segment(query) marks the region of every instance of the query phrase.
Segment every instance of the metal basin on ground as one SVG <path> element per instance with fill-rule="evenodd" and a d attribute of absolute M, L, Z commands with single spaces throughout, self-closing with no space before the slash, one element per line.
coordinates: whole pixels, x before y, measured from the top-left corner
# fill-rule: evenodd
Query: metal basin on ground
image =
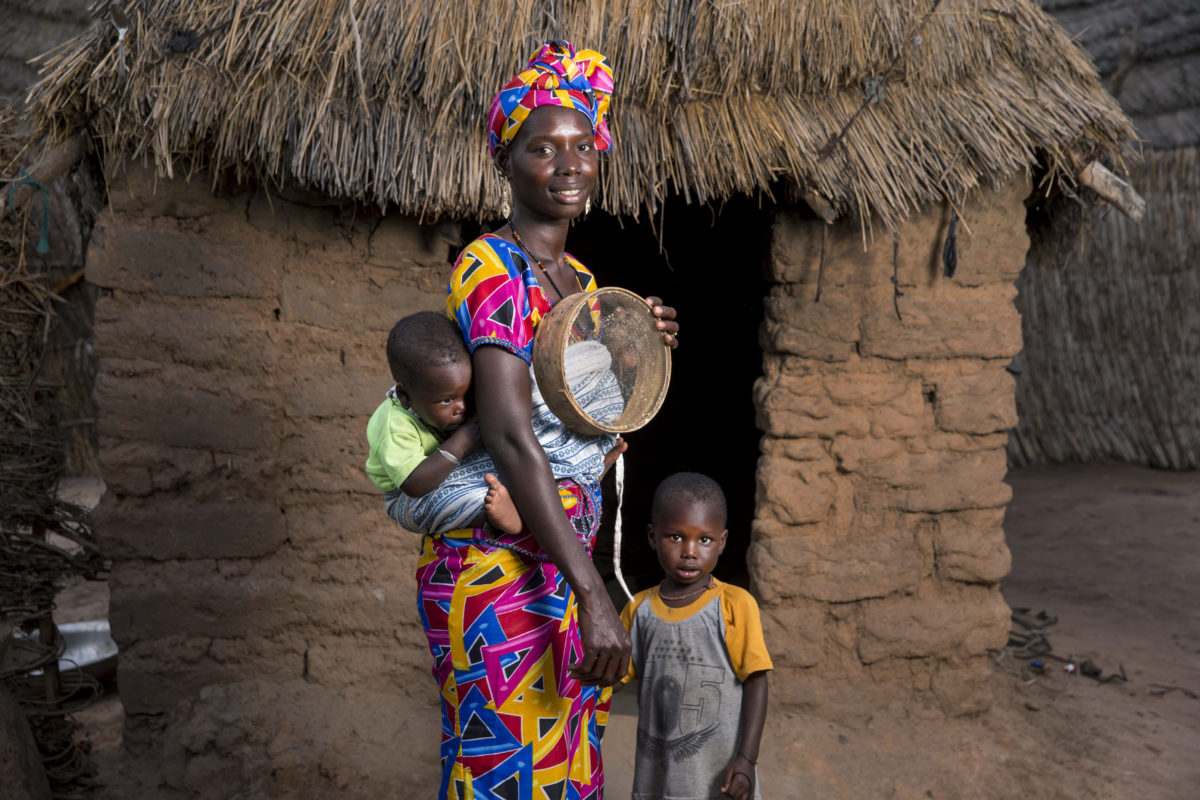
<path fill-rule="evenodd" d="M 59 671 L 65 673 L 77 669 L 103 682 L 111 681 L 115 676 L 118 653 L 117 645 L 111 637 L 109 623 L 103 619 L 67 623 L 57 626 L 66 648 L 58 661 Z M 18 670 L 44 662 L 45 651 L 38 648 L 39 633 L 35 631 L 31 634 L 15 633 L 7 649 L 7 658 L 0 665 L 1 669 Z M 41 668 L 28 672 L 32 676 L 42 675 Z"/>
<path fill-rule="evenodd" d="M 66 623 L 57 627 L 66 644 L 66 648 L 59 660 L 59 671 L 66 671 L 77 665 L 83 672 L 102 681 L 107 681 L 114 677 L 117 665 L 118 648 L 111 636 L 109 624 L 105 619 Z"/>

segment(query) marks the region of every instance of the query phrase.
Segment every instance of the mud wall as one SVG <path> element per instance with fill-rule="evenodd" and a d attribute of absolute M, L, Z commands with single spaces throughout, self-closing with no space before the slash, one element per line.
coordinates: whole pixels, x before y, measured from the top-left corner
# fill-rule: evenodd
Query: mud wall
<path fill-rule="evenodd" d="M 144 755 L 154 796 L 267 796 L 271 795 L 336 796 L 352 782 L 365 794 L 436 774 L 438 716 L 426 645 L 415 611 L 413 579 L 419 541 L 384 518 L 381 501 L 362 472 L 365 422 L 390 384 L 383 347 L 389 325 L 408 312 L 442 307 L 449 245 L 438 230 L 398 216 L 363 218 L 362 212 L 294 203 L 262 192 L 213 196 L 205 179 L 158 181 L 140 166 L 110 178 L 111 206 L 97 221 L 87 256 L 87 278 L 100 287 L 94 336 L 101 368 L 96 387 L 103 477 L 108 486 L 96 523 L 103 545 L 113 558 L 111 623 L 121 650 L 119 683 L 127 715 L 125 743 L 132 756 Z M 396 757 L 398 741 L 424 744 Z"/>
<path fill-rule="evenodd" d="M 1000 191 L 982 190 L 964 205 L 957 231 L 958 269 L 954 278 L 943 278 L 941 255 L 949 224 L 950 208 L 930 210 L 905 224 L 896 241 L 878 229 L 865 253 L 861 226 L 850 221 L 827 227 L 798 213 L 781 213 L 774 228 L 770 292 L 761 333 L 765 372 L 756 389 L 762 438 L 754 541 L 747 556 L 777 668 L 771 697 L 786 704 L 845 715 L 857 709 L 963 714 L 987 708 L 987 650 L 1005 644 L 1009 613 L 997 586 L 1011 566 L 1001 526 L 1011 489 L 1004 483 L 1006 432 L 1016 421 L 1013 380 L 1004 368 L 1020 348 L 1021 326 L 1012 298 L 1028 245 L 1024 222 L 1028 182 L 1018 179 Z"/>
<path fill-rule="evenodd" d="M 204 181 L 155 181 L 150 170 L 135 168 L 111 178 L 111 206 L 97 221 L 87 255 L 87 278 L 100 287 L 96 325 L 101 455 L 108 491 L 99 510 L 99 533 L 114 561 L 111 618 L 119 645 L 129 767 L 157 797 L 403 796 L 403 787 L 428 785 L 437 773 L 438 716 L 426 649 L 412 599 L 417 541 L 387 521 L 363 471 L 365 422 L 388 385 L 382 342 L 392 321 L 411 310 L 439 308 L 454 231 L 253 192 L 213 195 Z M 882 710 L 960 714 L 986 708 L 987 649 L 1003 644 L 1008 613 L 996 586 L 1010 566 L 1000 526 L 1006 501 L 1004 431 L 1015 423 L 1012 383 L 1004 368 L 1021 343 L 1012 284 L 1024 262 L 1023 181 L 981 194 L 963 206 L 956 278 L 941 278 L 940 255 L 949 213 L 938 209 L 916 218 L 900 232 L 896 266 L 901 296 L 893 298 L 893 247 L 885 235 L 863 252 L 862 232 L 854 222 L 830 226 L 781 211 L 773 231 L 770 293 L 762 326 L 765 373 L 756 390 L 763 440 L 750 566 L 778 672 L 772 682 L 773 701 L 840 716 Z"/>

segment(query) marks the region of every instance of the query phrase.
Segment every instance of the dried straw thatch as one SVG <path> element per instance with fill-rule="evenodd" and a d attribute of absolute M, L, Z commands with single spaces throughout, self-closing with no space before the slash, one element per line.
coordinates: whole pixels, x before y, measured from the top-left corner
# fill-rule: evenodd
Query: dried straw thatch
<path fill-rule="evenodd" d="M 0 688 L 18 699 L 28 717 L 56 796 L 70 796 L 81 789 L 76 781 L 88 768 L 86 752 L 79 743 L 74 719 L 63 712 L 79 710 L 85 702 L 75 690 L 89 689 L 89 700 L 97 696 L 98 682 L 78 671 L 59 673 L 58 666 L 63 640 L 54 633 L 53 612 L 56 596 L 69 581 L 82 577 L 99 581 L 107 577 L 108 563 L 97 546 L 90 510 L 63 500 L 58 491 L 67 458 L 67 443 L 72 431 L 65 424 L 54 351 L 61 301 L 54 277 L 36 251 L 44 218 L 36 201 L 0 215 L 0 652 Z M 13 175 L 19 154 L 28 140 L 15 115 L 0 109 L 0 172 Z M 15 628 L 38 628 L 38 640 L 12 638 Z"/>
<path fill-rule="evenodd" d="M 1145 146 L 1158 149 L 1200 144 L 1200 80 L 1200 4 L 1192 0 L 1043 0 L 1044 9 L 1054 16 L 1092 57 L 1110 92 L 1134 121 Z"/>
<path fill-rule="evenodd" d="M 1200 272 L 1195 268 L 1200 256 L 1200 152 L 1195 147 L 1151 152 L 1133 170 L 1132 180 L 1141 188 L 1147 203 L 1147 217 L 1138 225 L 1115 213 L 1076 209 L 1076 226 L 1067 233 L 1061 225 L 1035 232 L 1028 265 L 1018 282 L 1026 348 L 1021 355 L 1017 392 L 1020 421 L 1009 440 L 1010 461 L 1019 465 L 1049 461 L 1121 461 L 1178 469 L 1200 467 L 1200 320 Z"/>
<path fill-rule="evenodd" d="M 85 124 L 109 152 L 151 156 L 167 174 L 197 166 L 235 169 L 242 177 L 307 184 L 334 197 L 356 199 L 421 214 L 480 215 L 498 207 L 498 185 L 488 159 L 482 120 L 491 95 L 543 38 L 564 37 L 609 54 L 619 83 L 612 116 L 617 148 L 602 177 L 603 205 L 622 214 L 655 207 L 672 191 L 700 201 L 766 189 L 781 178 L 815 190 L 843 211 L 878 212 L 889 226 L 928 202 L 960 196 L 981 181 L 998 180 L 1044 157 L 1054 179 L 1068 175 L 1097 155 L 1116 160 L 1134 132 L 1100 84 L 1089 61 L 1033 0 L 758 0 L 748 3 L 531 0 L 419 3 L 384 0 L 124 0 L 129 27 L 122 45 L 109 15 L 44 60 L 45 75 L 31 95 L 32 112 L 42 133 L 57 142 Z"/>
<path fill-rule="evenodd" d="M 37 72 L 29 63 L 31 59 L 83 31 L 89 23 L 89 0 L 0 0 L 0 16 L 5 24 L 0 30 L 0 104 L 21 102 L 29 86 L 37 79 Z"/>
<path fill-rule="evenodd" d="M 48 615 L 65 580 L 74 575 L 97 577 L 107 569 L 94 540 L 89 511 L 60 499 L 57 489 L 67 456 L 68 429 L 64 424 L 60 392 L 50 368 L 59 297 L 53 292 L 53 280 L 33 256 L 41 223 L 40 202 L 0 217 L 0 463 L 0 644 L 13 622 Z M 24 138 L 12 116 L 0 110 L 0 168 L 8 172 Z M 47 542 L 45 533 L 53 532 L 72 540 L 78 549 L 74 553 Z M 3 673 L 0 684 L 12 676 Z"/>
<path fill-rule="evenodd" d="M 1200 277 L 1194 268 L 1200 252 L 1200 81 L 1200 5 L 1186 0 L 1047 0 L 1045 5 L 1094 57 L 1107 87 L 1134 119 L 1147 151 L 1145 162 L 1133 168 L 1132 180 L 1147 200 L 1147 215 L 1139 226 L 1116 214 L 1068 207 L 1046 226 L 1033 226 L 1028 267 L 1020 278 L 1017 305 L 1022 313 L 1025 343 L 1017 394 L 1019 423 L 1009 440 L 1010 461 L 1017 464 L 1072 460 L 1116 460 L 1168 468 L 1200 468 L 1200 371 L 1200 334 L 1195 309 L 1200 303 Z"/>

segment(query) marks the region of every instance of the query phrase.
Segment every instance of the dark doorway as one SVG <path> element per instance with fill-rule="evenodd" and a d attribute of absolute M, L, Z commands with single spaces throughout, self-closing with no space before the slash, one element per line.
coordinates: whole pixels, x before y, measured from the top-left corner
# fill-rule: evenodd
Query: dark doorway
<path fill-rule="evenodd" d="M 645 538 L 653 490 L 663 478 L 676 471 L 697 471 L 713 477 L 727 493 L 729 541 L 715 573 L 718 578 L 745 586 L 748 580 L 745 557 L 753 519 L 760 434 L 755 425 L 753 383 L 761 375 L 762 357 L 758 339 L 767 284 L 763 276 L 770 240 L 771 211 L 753 198 L 740 198 L 717 205 L 691 205 L 674 198 L 654 221 L 662 235 L 662 252 L 653 226 L 644 218 L 639 222 L 595 212 L 573 229 L 568 240 L 569 251 L 595 272 L 599 285 L 621 286 L 644 296 L 654 294 L 678 310 L 681 327 L 680 346 L 673 356 L 671 388 L 660 412 L 650 424 L 628 437 L 623 525 L 622 570 L 633 592 L 657 582 L 662 577 L 659 565 Z M 597 549 L 597 565 L 603 574 L 612 575 L 612 474 L 605 482 L 606 508 Z"/>

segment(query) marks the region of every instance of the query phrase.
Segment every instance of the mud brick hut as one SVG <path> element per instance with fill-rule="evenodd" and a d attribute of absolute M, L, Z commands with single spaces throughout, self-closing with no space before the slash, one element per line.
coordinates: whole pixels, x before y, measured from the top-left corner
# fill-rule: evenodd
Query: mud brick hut
<path fill-rule="evenodd" d="M 987 650 L 1004 644 L 1009 615 L 997 585 L 1010 566 L 1003 535 L 1006 430 L 1016 422 L 1009 362 L 1022 346 L 1014 283 L 1026 263 L 1026 204 L 1053 186 L 1080 192 L 1075 175 L 1097 158 L 1118 169 L 1132 128 L 1070 37 L 1029 0 L 765 2 L 735 14 L 711 4 L 477 2 L 465 5 L 279 0 L 195 4 L 148 0 L 126 4 L 123 38 L 109 13 L 47 59 L 28 112 L 46 146 L 85 136 L 107 177 L 110 203 L 89 235 L 86 278 L 100 288 L 95 320 L 101 458 L 108 487 L 96 524 L 113 560 L 111 621 L 121 648 L 127 747 L 157 792 L 333 796 L 424 784 L 434 768 L 437 713 L 413 597 L 414 540 L 386 521 L 362 469 L 364 422 L 387 386 L 380 343 L 398 315 L 441 306 L 449 258 L 500 206 L 481 121 L 492 92 L 539 39 L 565 35 L 611 55 L 619 86 L 612 115 L 617 148 L 602 170 L 601 207 L 572 237 L 572 249 L 606 281 L 670 298 L 687 324 L 669 403 L 643 438 L 632 437 L 627 529 L 638 530 L 647 488 L 664 472 L 691 467 L 713 473 L 729 490 L 736 541 L 722 568 L 758 593 L 777 667 L 772 700 L 815 713 L 911 709 L 957 716 L 986 709 Z M 634 540 L 623 554 L 634 578 L 654 572 Z"/>
<path fill-rule="evenodd" d="M 1066 3 L 1060 1 L 1043 4 L 1094 58 L 1107 87 L 1136 122 L 1144 157 L 1130 165 L 1130 179 L 1146 198 L 1146 218 L 1138 225 L 1118 214 L 1059 203 L 1034 210 L 1047 224 L 1037 224 L 1027 269 L 1018 282 L 1026 345 L 1019 360 L 1018 403 L 1021 419 L 1010 441 L 1010 456 L 1018 464 L 1052 461 L 1122 461 L 1172 469 L 1196 469 L 1200 464 L 1200 336 L 1195 309 L 1200 305 L 1200 154 L 1200 5 L 1185 2 L 1117 0 Z"/>

